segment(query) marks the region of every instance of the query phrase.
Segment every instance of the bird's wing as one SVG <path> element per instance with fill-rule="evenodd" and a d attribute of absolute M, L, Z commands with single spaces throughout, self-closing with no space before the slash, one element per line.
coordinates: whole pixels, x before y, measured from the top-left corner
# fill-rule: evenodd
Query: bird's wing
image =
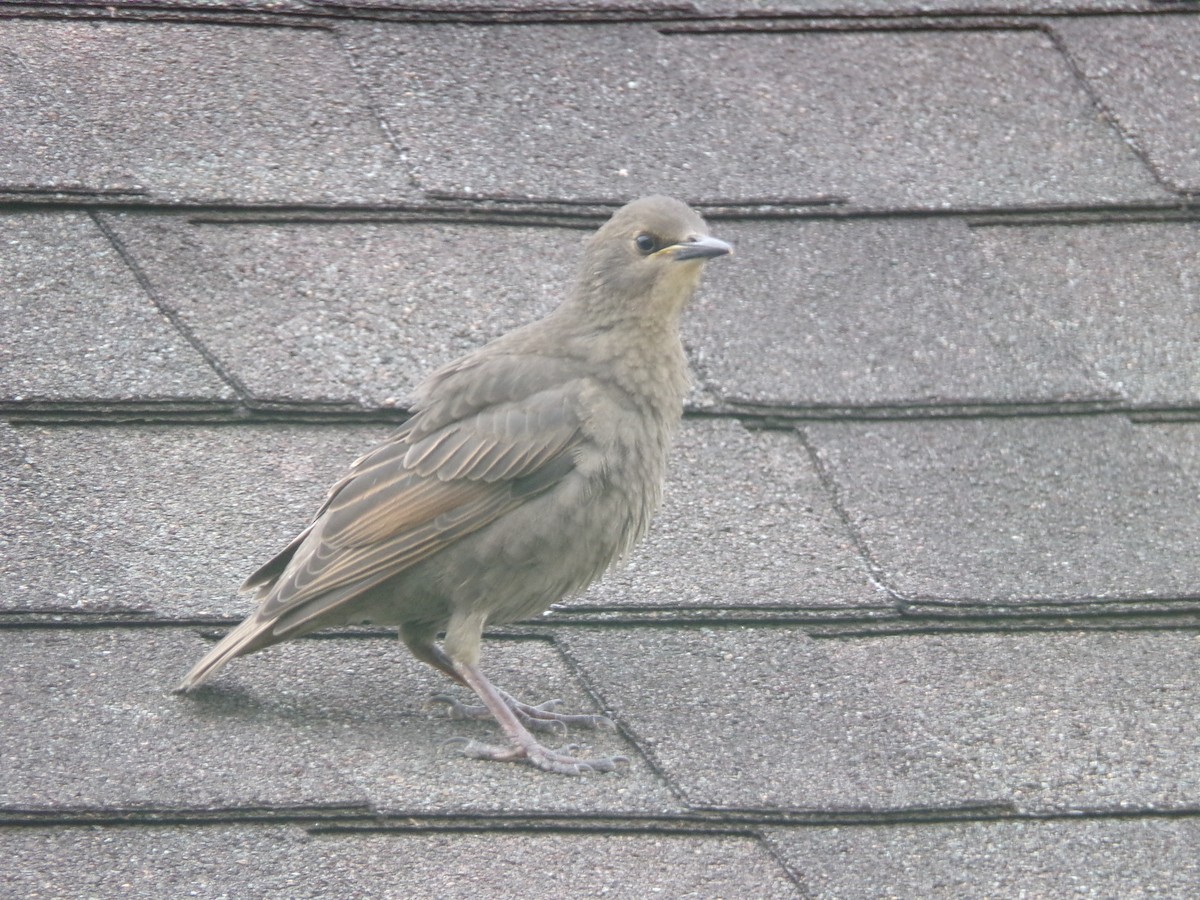
<path fill-rule="evenodd" d="M 266 594 L 256 618 L 275 622 L 274 633 L 290 632 L 484 526 L 557 483 L 574 469 L 573 452 L 580 442 L 580 420 L 569 400 L 570 386 L 559 386 L 516 401 L 501 403 L 427 433 L 418 430 L 419 416 L 385 443 L 357 461 L 347 475 L 333 487 L 315 521 L 286 550 L 248 579 L 247 587 L 258 587 Z"/>
<path fill-rule="evenodd" d="M 418 441 L 448 424 L 472 417 L 503 404 L 535 396 L 587 377 L 588 371 L 584 364 L 567 356 L 525 352 L 509 353 L 498 351 L 497 345 L 513 343 L 523 335 L 545 324 L 545 320 L 503 336 L 480 351 L 455 361 L 432 374 L 414 392 L 414 407 L 419 413 L 403 427 Z"/>

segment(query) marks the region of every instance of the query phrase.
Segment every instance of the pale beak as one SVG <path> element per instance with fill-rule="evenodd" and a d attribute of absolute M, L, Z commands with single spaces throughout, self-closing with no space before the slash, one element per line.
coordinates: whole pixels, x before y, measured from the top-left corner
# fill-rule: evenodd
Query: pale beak
<path fill-rule="evenodd" d="M 673 254 L 675 260 L 679 261 L 712 258 L 733 253 L 733 248 L 730 244 L 710 236 L 701 236 L 679 243 L 665 249 Z"/>

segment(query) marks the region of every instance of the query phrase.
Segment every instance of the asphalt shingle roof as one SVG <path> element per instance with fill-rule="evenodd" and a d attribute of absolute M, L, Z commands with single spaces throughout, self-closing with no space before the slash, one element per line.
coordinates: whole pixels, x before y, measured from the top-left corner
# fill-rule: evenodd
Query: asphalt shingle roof
<path fill-rule="evenodd" d="M 695 3 L 225 0 L 160 4 L 63 1 L 0 6 L 0 743 L 0 893 L 6 896 L 723 897 L 1193 896 L 1200 807 L 1200 312 L 1200 67 L 1200 9 L 1192 2 L 1040 0 L 699 0 Z M 489 722 L 450 720 L 428 697 L 456 689 L 381 629 L 348 629 L 278 646 L 235 663 L 209 688 L 185 698 L 169 693 L 190 664 L 250 607 L 237 584 L 297 532 L 346 465 L 402 421 L 408 389 L 434 367 L 552 308 L 565 292 L 584 237 L 620 202 L 653 190 L 695 202 L 738 255 L 712 266 L 683 331 L 695 378 L 661 513 L 644 545 L 580 598 L 490 636 L 483 663 L 497 684 L 524 698 L 612 716 L 616 731 L 571 732 L 587 753 L 629 756 L 619 772 L 573 779 L 464 758 L 442 745 L 453 736 L 498 739 Z"/>
<path fill-rule="evenodd" d="M 1044 205 L 1163 199 L 1166 194 L 1116 132 L 1096 117 L 1087 94 L 1047 34 L 1029 30 L 893 31 L 850 33 L 688 33 L 638 25 L 428 26 L 397 33 L 388 25 L 349 26 L 346 40 L 377 110 L 406 151 L 421 188 L 440 195 L 610 200 L 658 189 L 700 200 L 782 201 L 829 196 L 857 206 L 929 208 L 1012 204 L 1031 198 Z"/>
<path fill-rule="evenodd" d="M 0 323 L 7 337 L 0 349 L 0 403 L 23 404 L 42 401 L 63 401 L 231 399 L 234 393 L 215 374 L 203 358 L 153 304 L 149 304 L 137 280 L 115 248 L 85 212 L 0 212 L 0 278 L 7 287 Z"/>

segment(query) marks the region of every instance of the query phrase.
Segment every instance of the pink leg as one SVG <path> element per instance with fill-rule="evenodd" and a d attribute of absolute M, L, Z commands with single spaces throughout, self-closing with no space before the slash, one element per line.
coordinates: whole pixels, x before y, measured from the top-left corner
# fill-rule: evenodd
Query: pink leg
<path fill-rule="evenodd" d="M 504 701 L 528 729 L 539 731 L 553 731 L 564 735 L 569 727 L 598 728 L 615 729 L 615 724 L 607 716 L 582 714 L 564 714 L 553 711 L 562 700 L 551 700 L 536 705 L 526 704 L 505 692 L 499 691 Z M 403 635 L 406 644 L 415 657 L 447 675 L 451 679 L 465 687 L 470 687 L 456 670 L 450 658 L 429 637 L 414 635 Z M 440 694 L 430 698 L 429 703 L 446 705 L 451 719 L 493 719 L 491 711 L 484 705 L 466 705 L 450 695 Z"/>
<path fill-rule="evenodd" d="M 623 756 L 588 758 L 573 757 L 567 752 L 550 749 L 539 743 L 521 721 L 509 704 L 511 698 L 496 689 L 476 665 L 452 662 L 447 657 L 459 679 L 475 692 L 510 739 L 512 747 L 491 746 L 467 739 L 455 739 L 464 754 L 474 758 L 507 761 L 525 760 L 541 769 L 562 774 L 581 775 L 594 771 L 612 771 L 619 762 L 628 762 L 628 758 Z M 562 749 L 569 752 L 576 748 L 571 745 Z"/>

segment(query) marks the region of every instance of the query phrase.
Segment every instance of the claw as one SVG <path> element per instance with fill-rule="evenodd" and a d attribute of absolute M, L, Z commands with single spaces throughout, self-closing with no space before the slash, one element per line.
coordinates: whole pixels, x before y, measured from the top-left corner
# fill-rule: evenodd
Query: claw
<path fill-rule="evenodd" d="M 431 710 L 438 706 L 445 706 L 447 718 L 454 720 L 467 720 L 491 718 L 485 707 L 479 706 L 469 706 L 462 703 L 457 699 L 449 695 L 440 694 L 430 697 L 426 702 L 423 708 L 427 711 Z"/>
<path fill-rule="evenodd" d="M 614 771 L 619 765 L 630 763 L 629 757 L 622 755 L 607 757 L 581 758 L 573 755 L 582 749 L 578 744 L 570 744 L 557 749 L 552 749 L 536 743 L 526 749 L 518 747 L 506 747 L 488 744 L 464 737 L 457 737 L 446 740 L 440 745 L 443 749 L 453 747 L 461 754 L 470 758 L 497 761 L 523 761 L 540 769 L 555 773 L 576 776 L 585 776 L 589 774 Z"/>
<path fill-rule="evenodd" d="M 558 698 L 545 701 L 536 705 L 523 704 L 513 698 L 509 695 L 503 695 L 513 703 L 526 708 L 528 711 L 547 712 L 553 712 L 554 709 L 563 704 L 563 700 Z"/>
<path fill-rule="evenodd" d="M 557 736 L 565 736 L 568 731 L 568 727 L 564 722 L 557 720 L 527 718 L 518 713 L 518 716 L 530 731 L 551 732 Z"/>
<path fill-rule="evenodd" d="M 517 748 L 497 746 L 469 739 L 464 739 L 460 749 L 461 754 L 470 758 L 498 761 L 512 761 L 520 758 L 520 752 Z"/>
<path fill-rule="evenodd" d="M 506 693 L 501 692 L 501 697 L 525 727 L 533 731 L 550 732 L 564 737 L 571 726 L 583 728 L 615 730 L 615 723 L 606 716 L 594 714 L 564 714 L 553 711 L 564 702 L 557 698 L 534 705 L 524 703 Z M 429 697 L 423 708 L 428 711 L 438 706 L 445 706 L 447 718 L 454 720 L 481 720 L 494 718 L 485 705 L 467 705 L 447 693 Z"/>

